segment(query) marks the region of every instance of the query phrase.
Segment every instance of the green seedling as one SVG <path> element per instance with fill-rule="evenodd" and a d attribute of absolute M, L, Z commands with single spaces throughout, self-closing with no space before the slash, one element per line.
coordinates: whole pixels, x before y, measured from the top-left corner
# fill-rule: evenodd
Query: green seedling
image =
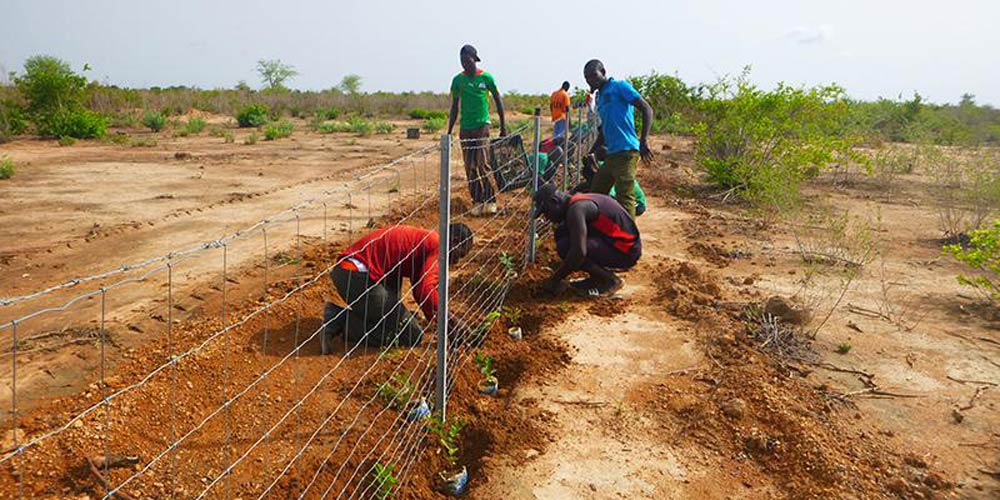
<path fill-rule="evenodd" d="M 498 257 L 504 269 L 504 274 L 506 278 L 510 278 L 516 275 L 515 263 L 513 258 L 506 251 L 502 251 Z"/>
<path fill-rule="evenodd" d="M 495 370 L 493 366 L 493 358 L 488 355 L 484 355 L 481 353 L 477 353 L 474 358 L 475 363 L 487 381 L 492 381 L 496 380 L 495 374 Z"/>
<path fill-rule="evenodd" d="M 404 404 L 411 399 L 415 389 L 408 377 L 397 375 L 392 380 L 382 383 L 378 389 L 378 394 L 386 400 L 398 406 Z"/>
<path fill-rule="evenodd" d="M 515 307 L 505 307 L 502 312 L 510 324 L 515 325 L 519 325 L 522 314 L 522 309 L 518 307 L 514 306 Z"/>
<path fill-rule="evenodd" d="M 375 497 L 380 500 L 385 500 L 395 497 L 394 491 L 395 487 L 398 483 L 398 480 L 393 473 L 394 464 L 383 465 L 377 461 L 373 469 L 374 476 L 373 480 L 375 488 Z"/>
<path fill-rule="evenodd" d="M 428 426 L 429 430 L 433 433 L 444 451 L 445 459 L 451 467 L 455 467 L 458 462 L 458 454 L 460 450 L 458 442 L 458 436 L 466 422 L 459 420 L 453 422 L 449 425 L 440 415 L 435 415 L 429 419 Z"/>
<path fill-rule="evenodd" d="M 473 333 L 475 338 L 479 338 L 487 333 L 496 321 L 500 318 L 501 314 L 499 311 L 491 311 L 484 319 L 476 328 Z"/>
<path fill-rule="evenodd" d="M 852 348 L 852 345 L 848 343 L 844 342 L 841 343 L 837 345 L 837 353 L 843 355 L 844 355 L 850 352 Z"/>

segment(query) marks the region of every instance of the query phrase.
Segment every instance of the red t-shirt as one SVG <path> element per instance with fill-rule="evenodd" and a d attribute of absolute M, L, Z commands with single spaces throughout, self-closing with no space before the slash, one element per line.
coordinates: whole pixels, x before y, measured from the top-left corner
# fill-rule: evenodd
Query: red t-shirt
<path fill-rule="evenodd" d="M 358 240 L 343 252 L 342 256 L 355 258 L 367 267 L 369 276 L 372 280 L 377 281 L 390 274 L 409 278 L 412 285 L 413 297 L 420 306 L 426 318 L 431 321 L 436 315 L 438 304 L 438 273 L 439 237 L 438 232 L 400 224 L 375 231 Z"/>

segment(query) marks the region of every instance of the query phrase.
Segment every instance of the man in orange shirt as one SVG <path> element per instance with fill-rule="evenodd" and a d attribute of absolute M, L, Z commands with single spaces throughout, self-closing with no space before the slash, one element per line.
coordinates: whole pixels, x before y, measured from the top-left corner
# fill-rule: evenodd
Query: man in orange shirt
<path fill-rule="evenodd" d="M 559 138 L 565 135 L 567 131 L 566 111 L 571 105 L 570 97 L 568 93 L 570 86 L 569 81 L 564 81 L 561 87 L 551 94 L 550 104 L 550 108 L 554 129 L 554 137 Z"/>

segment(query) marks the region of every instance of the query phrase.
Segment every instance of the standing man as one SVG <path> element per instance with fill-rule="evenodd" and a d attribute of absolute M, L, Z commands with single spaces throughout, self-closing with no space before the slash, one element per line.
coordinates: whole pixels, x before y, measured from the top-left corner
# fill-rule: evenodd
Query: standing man
<path fill-rule="evenodd" d="M 554 128 L 554 138 L 558 139 L 564 136 L 567 132 L 567 128 L 566 110 L 571 106 L 570 97 L 568 93 L 570 86 L 569 81 L 564 81 L 561 87 L 551 94 L 550 101 L 550 110 Z"/>
<path fill-rule="evenodd" d="M 448 126 L 448 135 L 452 134 L 455 122 L 459 114 L 459 105 L 461 101 L 461 115 L 459 136 L 462 144 L 464 164 L 474 205 L 470 213 L 474 216 L 497 213 L 496 197 L 490 178 L 491 172 L 487 162 L 487 148 L 489 144 L 490 120 L 487 92 L 493 95 L 500 121 L 500 137 L 507 136 L 503 103 L 492 75 L 478 68 L 476 64 L 480 59 L 476 49 L 470 45 L 465 45 L 460 50 L 460 62 L 464 70 L 454 77 L 451 84 L 452 101 Z"/>
<path fill-rule="evenodd" d="M 572 195 L 558 190 L 551 184 L 544 184 L 533 196 L 533 217 L 543 215 L 556 226 L 555 235 L 557 251 L 563 262 L 542 285 L 543 289 L 555 295 L 565 288 L 564 279 L 575 271 L 581 270 L 589 274 L 589 278 L 572 284 L 578 291 L 592 297 L 609 297 L 623 287 L 624 283 L 611 269 L 628 269 L 633 267 L 641 256 L 641 241 L 639 231 L 633 218 L 611 197 L 603 194 L 583 193 Z"/>
<path fill-rule="evenodd" d="M 628 82 L 607 77 L 605 67 L 601 61 L 594 59 L 586 63 L 584 70 L 584 76 L 592 91 L 599 91 L 597 95 L 597 110 L 601 120 L 601 129 L 607 151 L 607 156 L 604 166 L 595 174 L 591 187 L 592 192 L 606 194 L 615 186 L 616 198 L 621 205 L 634 219 L 636 215 L 636 199 L 634 187 L 638 157 L 649 163 L 652 158 L 652 153 L 648 145 L 648 136 L 653 118 L 652 108 Z M 633 114 L 633 107 L 638 107 L 643 115 L 641 136 L 637 137 Z"/>

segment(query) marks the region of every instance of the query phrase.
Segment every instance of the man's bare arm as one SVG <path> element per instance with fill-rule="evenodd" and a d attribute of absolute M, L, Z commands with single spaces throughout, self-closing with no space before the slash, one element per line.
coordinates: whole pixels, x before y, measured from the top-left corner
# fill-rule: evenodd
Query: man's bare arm
<path fill-rule="evenodd" d="M 448 128 L 448 135 L 451 135 L 458 115 L 459 103 L 459 95 L 455 94 L 452 97 L 452 101 L 449 115 Z"/>
<path fill-rule="evenodd" d="M 491 92 L 493 96 L 497 109 L 499 115 L 500 125 L 500 136 L 506 136 L 507 130 L 506 131 L 505 113 L 502 99 L 500 94 L 497 89 L 493 89 Z"/>
<path fill-rule="evenodd" d="M 633 103 L 634 106 L 640 109 L 642 116 L 642 125 L 640 139 L 640 155 L 644 161 L 649 162 L 652 160 L 652 152 L 648 145 L 648 137 L 653 120 L 653 110 L 647 101 L 643 98 L 639 96 Z"/>

